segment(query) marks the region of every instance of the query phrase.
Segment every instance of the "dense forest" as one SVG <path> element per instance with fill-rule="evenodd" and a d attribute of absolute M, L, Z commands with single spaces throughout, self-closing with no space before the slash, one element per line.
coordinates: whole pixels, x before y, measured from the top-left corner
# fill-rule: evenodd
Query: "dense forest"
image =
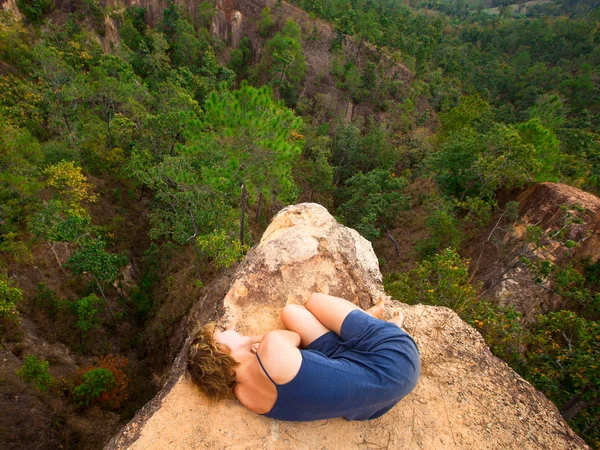
<path fill-rule="evenodd" d="M 487 297 L 468 244 L 480 235 L 507 233 L 520 223 L 516 194 L 540 181 L 560 182 L 600 196 L 600 3 L 594 0 L 515 1 L 511 0 L 295 0 L 297 15 L 282 1 L 268 2 L 238 42 L 211 33 L 216 2 L 202 1 L 192 11 L 170 1 L 155 24 L 144 8 L 109 5 L 99 0 L 76 0 L 58 8 L 51 0 L 16 0 L 19 11 L 0 12 L 0 350 L 5 363 L 0 373 L 0 390 L 7 413 L 0 421 L 0 439 L 4 448 L 29 448 L 33 439 L 43 447 L 98 448 L 159 390 L 177 349 L 176 327 L 209 284 L 240 260 L 261 235 L 273 215 L 283 206 L 303 200 L 323 204 L 342 222 L 375 243 L 388 293 L 400 301 L 449 306 L 481 333 L 494 353 L 554 402 L 570 424 L 594 449 L 600 446 L 600 262 L 568 258 L 552 261 L 519 254 L 532 283 L 545 286 L 561 299 L 562 308 L 528 316 L 515 307 Z M 555 232 L 529 225 L 525 236 L 534 250 L 556 243 L 575 250 L 589 235 L 574 241 L 564 231 L 569 224 L 582 224 L 580 204 L 562 205 L 565 227 Z M 325 70 L 314 73 L 306 60 L 323 45 L 330 58 Z M 400 232 L 412 236 L 398 244 Z"/>

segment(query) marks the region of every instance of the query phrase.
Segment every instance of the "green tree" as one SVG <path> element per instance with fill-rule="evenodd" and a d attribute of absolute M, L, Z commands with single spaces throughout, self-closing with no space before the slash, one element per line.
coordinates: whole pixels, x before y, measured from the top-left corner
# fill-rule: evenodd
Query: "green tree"
<path fill-rule="evenodd" d="M 52 0 L 18 0 L 17 5 L 19 9 L 31 23 L 39 23 L 45 14 L 51 12 L 54 8 L 54 4 Z"/>
<path fill-rule="evenodd" d="M 32 137 L 28 131 L 12 125 L 0 115 L 0 165 L 2 169 L 0 173 L 0 252 L 4 253 L 7 258 L 26 258 L 28 252 L 23 243 L 17 239 L 18 233 L 30 213 L 31 209 L 38 201 L 37 195 L 42 185 L 38 182 L 39 169 L 38 165 L 41 161 L 41 154 L 40 147 L 36 139 Z"/>
<path fill-rule="evenodd" d="M 239 81 L 247 78 L 249 73 L 249 68 L 252 57 L 252 48 L 250 39 L 245 36 L 240 41 L 238 48 L 231 49 L 230 58 L 228 65 L 236 74 Z"/>
<path fill-rule="evenodd" d="M 175 66 L 186 67 L 195 70 L 200 65 L 203 54 L 208 50 L 209 46 L 208 36 L 203 34 L 197 35 L 192 24 L 184 17 L 179 17 L 175 24 L 174 34 L 170 37 L 171 58 L 172 62 Z"/>
<path fill-rule="evenodd" d="M 28 355 L 25 359 L 23 364 L 20 369 L 17 370 L 16 374 L 21 377 L 28 386 L 32 382 L 34 382 L 34 386 L 36 390 L 44 392 L 49 388 L 53 380 L 48 370 L 49 366 L 49 362 L 43 359 L 39 359 L 33 355 Z"/>
<path fill-rule="evenodd" d="M 108 369 L 100 367 L 83 374 L 83 382 L 79 385 L 75 387 L 73 393 L 80 406 L 88 406 L 98 399 L 105 393 L 111 390 L 116 384 L 116 380 L 114 374 Z"/>
<path fill-rule="evenodd" d="M 387 170 L 377 169 L 366 174 L 358 173 L 346 181 L 344 190 L 347 200 L 339 206 L 338 212 L 344 219 L 345 224 L 354 228 L 369 240 L 375 240 L 384 230 L 399 252 L 398 245 L 389 230 L 401 211 L 408 209 L 409 200 L 403 191 L 407 184 L 405 178 L 397 178 Z"/>
<path fill-rule="evenodd" d="M 90 330 L 97 328 L 100 324 L 98 313 L 98 308 L 100 300 L 98 298 L 95 294 L 91 294 L 88 296 L 80 299 L 76 302 L 75 306 L 77 317 L 76 327 L 81 331 L 82 335 L 86 335 Z"/>
<path fill-rule="evenodd" d="M 169 46 L 168 42 L 163 34 L 149 29 L 144 40 L 140 43 L 141 62 L 140 71 L 146 75 L 151 82 L 156 82 L 164 80 L 169 72 L 170 68 L 170 59 L 168 53 Z"/>
<path fill-rule="evenodd" d="M 464 232 L 453 208 L 451 204 L 443 199 L 429 206 L 430 210 L 426 222 L 428 233 L 427 238 L 420 240 L 415 243 L 415 248 L 419 257 L 422 258 L 432 257 L 437 253 L 448 247 L 458 248 L 464 239 Z"/>
<path fill-rule="evenodd" d="M 295 104 L 297 99 L 297 93 L 307 73 L 305 58 L 300 39 L 300 30 L 298 26 L 293 20 L 289 19 L 283 29 L 267 42 L 262 53 L 261 59 L 254 69 L 255 76 L 267 82 L 277 90 L 278 96 L 282 96 L 291 105 Z"/>
<path fill-rule="evenodd" d="M 286 203 L 293 201 L 298 190 L 292 177 L 292 168 L 300 156 L 304 141 L 300 132 L 303 126 L 301 119 L 295 116 L 293 111 L 272 99 L 272 90 L 265 86 L 257 90 L 243 82 L 241 88 L 235 92 L 211 93 L 205 104 L 205 116 L 197 129 L 190 137 L 190 145 L 180 150 L 202 161 L 202 177 L 215 191 L 223 193 L 232 205 L 240 204 L 236 199 L 242 199 L 242 216 L 245 212 L 244 191 L 248 192 L 251 201 L 258 199 L 259 205 L 264 201 L 270 203 L 274 198 Z"/>
<path fill-rule="evenodd" d="M 86 239 L 76 252 L 70 256 L 65 265 L 76 275 L 80 275 L 86 273 L 92 276 L 113 318 L 115 317 L 105 293 L 107 287 L 113 284 L 117 279 L 120 274 L 120 268 L 124 266 L 128 263 L 127 257 L 121 254 L 111 254 L 105 250 L 106 243 L 98 238 L 96 239 Z"/>
<path fill-rule="evenodd" d="M 232 240 L 236 233 L 236 209 L 226 201 L 222 184 L 229 181 L 224 178 L 216 180 L 213 188 L 202 176 L 203 161 L 195 155 L 185 154 L 165 157 L 159 164 L 153 165 L 150 153 L 134 150 L 128 168 L 134 178 L 154 192 L 153 207 L 148 216 L 151 226 L 150 237 L 154 239 L 165 238 L 179 245 L 198 242 L 194 247 L 198 278 L 202 279 L 202 263 L 203 257 L 219 258 L 221 253 L 230 255 L 235 247 L 216 249 L 213 244 L 217 238 L 224 244 L 230 245 L 222 236 L 223 231 Z M 201 254 L 206 251 L 206 255 Z"/>
<path fill-rule="evenodd" d="M 556 403 L 561 405 L 561 414 L 580 430 L 589 429 L 597 418 L 600 410 L 600 351 L 600 324 L 596 321 L 587 320 L 570 311 L 559 311 L 540 316 L 533 332 L 527 359 L 527 369 L 526 378 Z"/>
<path fill-rule="evenodd" d="M 54 191 L 53 195 L 31 219 L 28 225 L 29 231 L 38 238 L 48 242 L 60 267 L 62 265 L 54 247 L 57 242 L 78 242 L 88 234 L 91 222 L 91 218 L 84 207 L 84 203 L 96 201 L 96 197 L 91 191 L 92 186 L 88 183 L 80 168 L 71 161 L 63 161 L 44 169 L 46 177 L 45 186 Z"/>
<path fill-rule="evenodd" d="M 313 197 L 317 194 L 327 202 L 331 196 L 333 189 L 333 184 L 334 168 L 330 165 L 331 153 L 330 138 L 327 136 L 321 136 L 307 141 L 307 143 L 303 157 L 303 168 L 305 172 L 304 176 L 308 182 L 311 190 L 309 201 L 313 202 Z"/>
<path fill-rule="evenodd" d="M 487 131 L 490 127 L 492 118 L 490 105 L 476 94 L 472 96 L 465 96 L 461 97 L 459 105 L 444 113 L 440 113 L 439 118 L 442 125 L 442 132 L 446 135 L 458 130 L 469 127 L 481 132 Z"/>
<path fill-rule="evenodd" d="M 258 26 L 259 30 L 260 37 L 267 38 L 270 34 L 272 28 L 274 24 L 274 20 L 272 16 L 270 8 L 267 5 L 261 12 Z"/>
<path fill-rule="evenodd" d="M 369 10 L 368 12 L 361 14 L 357 22 L 356 28 L 356 32 L 359 38 L 359 41 L 354 59 L 355 64 L 359 56 L 362 45 L 365 40 L 374 42 L 381 37 L 382 33 L 380 29 L 377 13 L 373 10 Z"/>
<path fill-rule="evenodd" d="M 519 369 L 523 369 L 523 356 L 524 347 L 527 342 L 527 334 L 523 327 L 521 315 L 512 307 L 497 306 L 479 297 L 478 292 L 481 286 L 477 283 L 471 284 L 471 276 L 468 269 L 470 260 L 461 257 L 454 248 L 449 247 L 417 264 L 415 268 L 407 272 L 393 273 L 384 278 L 385 290 L 395 299 L 411 304 L 425 304 L 449 307 L 459 314 L 461 318 L 479 330 L 494 353 Z"/>
<path fill-rule="evenodd" d="M 499 188 L 504 187 L 516 187 L 521 186 L 526 182 L 535 178 L 539 172 L 541 164 L 537 157 L 535 145 L 526 142 L 519 133 L 519 129 L 511 126 L 501 125 L 495 125 L 490 131 L 483 135 L 470 128 L 465 128 L 458 132 L 452 133 L 442 145 L 441 150 L 431 158 L 436 178 L 443 191 L 456 197 L 461 201 L 468 196 L 478 196 L 485 199 L 492 199 Z"/>

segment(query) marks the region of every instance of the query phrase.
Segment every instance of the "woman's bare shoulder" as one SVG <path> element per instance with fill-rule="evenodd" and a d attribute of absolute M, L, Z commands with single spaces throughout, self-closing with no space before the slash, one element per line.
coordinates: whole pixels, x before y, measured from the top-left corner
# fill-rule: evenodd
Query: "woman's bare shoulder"
<path fill-rule="evenodd" d="M 299 343 L 299 337 L 295 337 L 296 333 L 283 330 L 275 330 L 266 334 L 260 344 L 257 352 L 264 369 L 275 383 L 280 384 L 284 384 L 290 381 L 295 377 L 299 370 L 302 362 L 302 356 L 297 346 Z"/>

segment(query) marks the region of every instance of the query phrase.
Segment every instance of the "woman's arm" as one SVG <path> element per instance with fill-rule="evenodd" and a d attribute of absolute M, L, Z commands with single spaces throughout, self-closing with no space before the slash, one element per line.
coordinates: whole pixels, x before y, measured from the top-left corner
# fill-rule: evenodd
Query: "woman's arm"
<path fill-rule="evenodd" d="M 276 383 L 281 384 L 291 381 L 299 371 L 302 360 L 302 356 L 298 348 L 301 341 L 300 335 L 295 332 L 287 330 L 276 330 L 266 333 L 260 344 L 257 352 L 263 366 L 269 375 Z"/>

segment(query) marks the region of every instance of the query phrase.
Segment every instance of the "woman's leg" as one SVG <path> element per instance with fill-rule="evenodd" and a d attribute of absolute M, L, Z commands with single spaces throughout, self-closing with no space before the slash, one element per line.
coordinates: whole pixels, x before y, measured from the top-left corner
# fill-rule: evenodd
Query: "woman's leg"
<path fill-rule="evenodd" d="M 293 304 L 291 304 L 284 307 L 281 314 L 281 319 L 286 329 L 293 331 L 299 334 L 301 338 L 301 348 L 305 348 L 316 339 L 330 331 L 309 311 L 304 306 Z"/>
<path fill-rule="evenodd" d="M 304 306 L 294 304 L 286 305 L 283 309 L 281 315 L 281 319 L 287 330 L 294 331 L 300 335 L 301 339 L 301 347 L 305 347 L 321 336 L 330 331 L 340 334 L 341 325 L 349 312 L 360 308 L 346 300 L 324 294 L 320 294 L 314 293 L 309 299 Z M 374 317 L 380 318 L 384 310 L 383 295 L 376 305 L 364 311 Z"/>
<path fill-rule="evenodd" d="M 306 309 L 321 323 L 328 329 L 339 335 L 343 323 L 347 315 L 352 311 L 360 308 L 347 300 L 320 293 L 313 293 L 305 304 Z M 370 310 L 370 314 L 376 317 L 379 310 L 384 306 L 379 304 Z"/>

